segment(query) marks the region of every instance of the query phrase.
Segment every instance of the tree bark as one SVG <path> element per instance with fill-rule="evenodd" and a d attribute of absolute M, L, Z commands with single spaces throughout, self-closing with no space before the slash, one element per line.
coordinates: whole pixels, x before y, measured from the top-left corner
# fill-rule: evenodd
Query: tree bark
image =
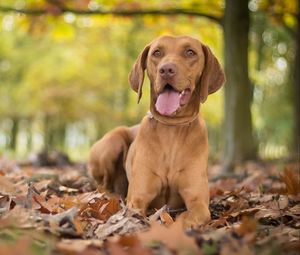
<path fill-rule="evenodd" d="M 298 0 L 298 16 L 297 14 L 298 25 L 296 41 L 296 51 L 295 68 L 295 72 L 294 93 L 294 121 L 295 119 L 294 125 L 294 129 L 293 150 L 293 154 L 298 158 L 299 158 L 300 150 L 300 70 L 300 19 L 300 0 Z"/>
<path fill-rule="evenodd" d="M 65 148 L 66 127 L 66 126 L 64 122 L 59 116 L 52 116 L 46 115 L 44 121 L 44 148 L 43 150 L 47 152 L 51 152 L 53 150 L 58 150 L 63 151 Z"/>
<path fill-rule="evenodd" d="M 56 149 L 60 151 L 65 151 L 66 145 L 65 147 L 66 133 L 67 127 L 63 120 L 62 119 L 58 117 L 57 121 L 56 119 L 56 124 L 54 132 L 54 149 Z"/>
<path fill-rule="evenodd" d="M 223 164 L 225 171 L 232 171 L 235 165 L 243 161 L 256 158 L 257 152 L 257 148 L 253 134 L 251 112 L 251 107 L 253 92 L 249 79 L 248 72 L 248 37 L 250 22 L 248 4 L 248 0 L 226 0 L 224 23 L 225 65 L 225 72 L 227 81 L 225 87 L 225 123 L 224 136 L 225 142 L 223 152 Z"/>
<path fill-rule="evenodd" d="M 12 151 L 16 151 L 17 145 L 17 139 L 19 128 L 19 119 L 17 118 L 12 118 L 12 125 L 10 134 L 10 138 L 9 147 Z"/>
<path fill-rule="evenodd" d="M 48 152 L 52 150 L 54 146 L 54 134 L 52 125 L 53 121 L 52 117 L 51 117 L 48 115 L 47 114 L 44 118 L 44 146 L 43 151 Z"/>

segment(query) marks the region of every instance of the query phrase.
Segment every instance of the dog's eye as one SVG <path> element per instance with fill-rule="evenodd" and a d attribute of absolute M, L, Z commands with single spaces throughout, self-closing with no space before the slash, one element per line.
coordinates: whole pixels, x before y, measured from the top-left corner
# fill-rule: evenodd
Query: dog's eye
<path fill-rule="evenodd" d="M 158 48 L 157 50 L 156 50 L 151 54 L 156 57 L 160 57 L 162 53 L 161 52 Z"/>
<path fill-rule="evenodd" d="M 186 52 L 186 56 L 191 57 L 196 55 L 196 52 L 191 49 L 188 49 Z"/>

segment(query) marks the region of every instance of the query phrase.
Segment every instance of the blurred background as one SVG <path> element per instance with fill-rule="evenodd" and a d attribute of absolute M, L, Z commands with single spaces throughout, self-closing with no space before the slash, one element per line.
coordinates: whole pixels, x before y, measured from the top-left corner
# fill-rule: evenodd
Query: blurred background
<path fill-rule="evenodd" d="M 222 162 L 228 167 L 250 159 L 285 159 L 299 156 L 299 70 L 299 0 L 153 0 L 149 1 L 127 0 L 6 0 L 0 2 L 0 155 L 24 160 L 32 153 L 57 150 L 66 153 L 73 161 L 86 160 L 90 146 L 106 132 L 118 125 L 132 125 L 138 123 L 147 112 L 149 103 L 149 85 L 146 81 L 141 102 L 137 106 L 137 96 L 130 88 L 127 77 L 131 67 L 139 53 L 147 43 L 159 35 L 168 34 L 180 35 L 186 34 L 197 38 L 209 46 L 225 68 L 227 82 L 221 90 L 210 96 L 201 109 L 209 130 L 210 150 L 210 162 Z"/>

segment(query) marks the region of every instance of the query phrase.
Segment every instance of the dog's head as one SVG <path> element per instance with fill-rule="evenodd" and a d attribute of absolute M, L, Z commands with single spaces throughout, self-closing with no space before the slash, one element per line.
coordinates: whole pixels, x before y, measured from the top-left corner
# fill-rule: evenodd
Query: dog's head
<path fill-rule="evenodd" d="M 129 81 L 133 90 L 138 92 L 138 102 L 142 95 L 142 86 L 144 78 L 144 72 L 146 69 L 151 85 L 151 110 L 156 111 L 159 115 L 167 117 L 173 117 L 179 115 L 183 116 L 185 112 L 189 114 L 199 110 L 199 104 L 205 102 L 208 95 L 216 91 L 221 87 L 225 80 L 224 73 L 218 61 L 209 48 L 196 39 L 186 36 L 172 37 L 174 36 L 163 36 L 156 39 L 151 43 L 145 47 L 138 57 L 129 75 Z"/>

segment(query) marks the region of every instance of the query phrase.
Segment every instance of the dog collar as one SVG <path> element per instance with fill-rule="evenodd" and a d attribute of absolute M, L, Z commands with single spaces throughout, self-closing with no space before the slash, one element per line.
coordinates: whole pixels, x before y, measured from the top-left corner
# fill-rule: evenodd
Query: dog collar
<path fill-rule="evenodd" d="M 158 118 L 155 118 L 151 111 L 150 110 L 147 112 L 147 116 L 149 119 L 153 119 L 164 125 L 171 126 L 185 126 L 189 125 L 198 118 L 198 113 L 190 119 L 186 121 L 177 123 L 170 123 L 166 121 L 164 121 Z"/>

